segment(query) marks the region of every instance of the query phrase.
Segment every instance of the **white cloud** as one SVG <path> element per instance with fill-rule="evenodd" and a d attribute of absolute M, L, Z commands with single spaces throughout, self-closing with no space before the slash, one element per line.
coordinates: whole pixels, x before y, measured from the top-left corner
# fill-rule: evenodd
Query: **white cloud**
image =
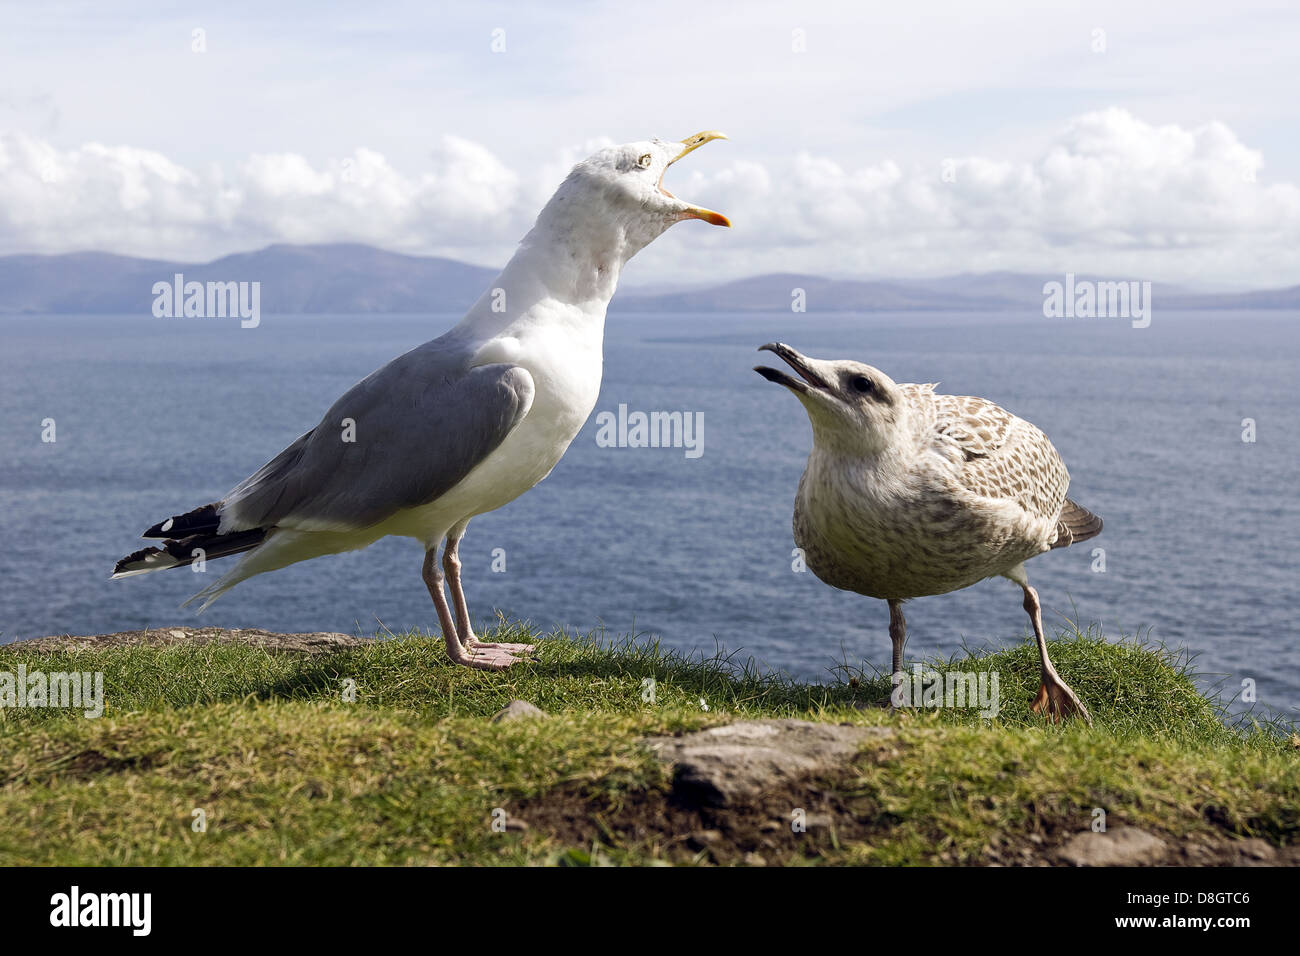
<path fill-rule="evenodd" d="M 318 170 L 296 154 L 255 155 L 241 165 L 238 179 L 236 225 L 242 233 L 287 242 L 360 241 L 402 250 L 421 251 L 443 247 L 464 250 L 509 240 L 517 223 L 519 178 L 483 147 L 468 140 L 445 136 L 428 170 L 414 176 L 402 175 L 380 153 L 363 148 Z"/>
<path fill-rule="evenodd" d="M 793 269 L 834 274 L 923 275 L 1005 268 L 1129 272 L 1142 277 L 1285 284 L 1300 282 L 1300 190 L 1292 183 L 1266 183 L 1261 154 L 1242 144 L 1227 126 L 1215 122 L 1191 129 L 1150 125 L 1119 108 L 1084 114 L 1066 125 L 1041 155 L 1027 162 L 975 156 L 904 168 L 888 158 L 853 169 L 801 151 L 781 174 L 742 177 L 734 168 L 693 182 L 690 194 L 728 212 L 744 233 L 750 272 Z"/>
<path fill-rule="evenodd" d="M 1072 119 L 1032 160 L 981 156 L 957 157 L 929 168 L 882 158 L 853 168 L 803 149 L 764 164 L 737 157 L 709 171 L 683 163 L 668 176 L 673 192 L 727 213 L 737 225 L 732 231 L 698 229 L 688 240 L 676 234 L 639 259 L 632 274 L 639 281 L 720 279 L 767 271 L 804 271 L 836 275 L 929 275 L 1003 268 L 1124 273 L 1143 278 L 1277 284 L 1300 282 L 1300 188 L 1265 181 L 1262 157 L 1220 122 L 1190 128 L 1152 125 L 1118 108 Z M 397 170 L 381 153 L 365 148 L 317 165 L 294 153 L 252 154 L 231 172 L 189 170 L 155 151 L 91 144 L 64 151 L 28 134 L 0 134 L 0 251 L 65 251 L 92 248 L 146 255 L 205 258 L 270 242 L 360 241 L 402 251 L 451 255 L 481 262 L 502 262 L 571 163 L 607 141 L 594 140 L 549 158 L 522 155 L 525 168 L 511 169 L 483 145 L 446 136 L 423 171 Z M 714 164 L 738 144 L 715 147 Z"/>
<path fill-rule="evenodd" d="M 796 157 L 780 205 L 763 202 L 763 223 L 802 238 L 835 236 L 841 240 L 879 241 L 883 229 L 895 236 L 940 231 L 995 237 L 1004 230 L 1028 230 L 1048 242 L 1103 246 L 1162 246 L 1213 240 L 1230 233 L 1242 237 L 1295 228 L 1300 224 L 1300 191 L 1292 184 L 1263 185 L 1257 180 L 1263 159 L 1216 122 L 1193 130 L 1148 125 L 1119 109 L 1083 115 L 1067 125 L 1048 152 L 1032 162 L 1015 163 L 980 157 L 955 158 L 930 168 L 904 170 L 888 159 L 853 171 L 803 152 Z M 759 199 L 741 187 L 736 198 L 746 205 Z M 723 175 L 716 184 L 725 192 L 735 183 Z"/>
<path fill-rule="evenodd" d="M 212 235 L 222 229 L 220 219 L 214 216 L 213 195 L 198 176 L 155 152 L 127 147 L 109 147 L 94 143 L 64 152 L 39 139 L 21 134 L 0 134 L 0 242 L 11 251 L 65 251 L 73 249 L 112 248 L 123 242 L 140 252 L 150 245 L 155 252 L 183 235 Z"/>
<path fill-rule="evenodd" d="M 522 224 L 518 177 L 480 145 L 455 137 L 445 137 L 427 169 L 415 176 L 401 174 L 379 153 L 363 148 L 317 167 L 300 155 L 289 153 L 250 155 L 229 178 L 218 168 L 203 173 L 185 168 L 154 151 L 90 144 L 64 152 L 27 134 L 0 133 L 0 252 L 59 252 L 92 249 L 158 257 L 207 258 L 276 241 L 299 243 L 357 241 L 417 252 L 444 249 L 462 254 L 511 242 Z"/>

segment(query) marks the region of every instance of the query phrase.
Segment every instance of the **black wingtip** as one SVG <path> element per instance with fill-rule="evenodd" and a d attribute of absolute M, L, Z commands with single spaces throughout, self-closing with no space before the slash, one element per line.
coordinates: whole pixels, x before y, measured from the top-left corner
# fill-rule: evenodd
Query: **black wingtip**
<path fill-rule="evenodd" d="M 220 502 L 206 505 L 179 516 L 174 516 L 152 526 L 140 536 L 144 538 L 182 538 L 198 534 L 218 534 L 220 519 L 217 512 Z"/>
<path fill-rule="evenodd" d="M 146 547 L 124 557 L 116 562 L 112 573 L 111 578 L 122 577 L 157 569 L 170 565 L 164 565 L 160 562 L 170 555 L 167 547 L 160 548 L 156 547 Z M 167 542 L 168 546 L 176 542 Z"/>
<path fill-rule="evenodd" d="M 113 574 L 122 574 L 132 569 L 130 566 L 145 558 L 147 554 L 160 550 L 156 548 L 145 548 L 134 552 L 124 557 L 117 561 L 113 569 Z"/>
<path fill-rule="evenodd" d="M 143 548 L 119 560 L 116 564 L 113 573 L 114 577 L 178 567 L 188 566 L 201 556 L 204 560 L 214 559 L 244 552 L 253 549 L 263 542 L 267 535 L 267 529 L 257 528 L 225 534 L 209 535 L 193 535 L 180 539 L 166 539 L 161 546 Z"/>

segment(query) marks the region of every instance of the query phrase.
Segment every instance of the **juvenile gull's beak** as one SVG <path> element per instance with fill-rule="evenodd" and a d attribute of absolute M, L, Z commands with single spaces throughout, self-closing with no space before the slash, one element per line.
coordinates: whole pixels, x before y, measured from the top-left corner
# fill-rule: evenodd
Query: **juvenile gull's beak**
<path fill-rule="evenodd" d="M 754 370 L 768 380 L 780 384 L 797 393 L 808 394 L 811 388 L 825 390 L 831 387 L 812 366 L 807 358 L 784 343 L 774 342 L 760 346 L 759 351 L 771 351 L 786 362 L 801 378 L 796 379 L 780 371 L 764 366 L 755 366 Z"/>
<path fill-rule="evenodd" d="M 714 225 L 730 227 L 731 223 L 727 217 L 717 212 L 687 203 L 685 207 L 678 214 L 678 219 L 699 219 Z M 684 149 L 665 165 L 665 169 L 699 147 L 714 140 L 728 138 L 720 131 L 705 131 L 689 137 L 680 142 Z M 662 175 L 660 176 L 659 189 L 670 198 L 677 198 L 662 185 Z"/>

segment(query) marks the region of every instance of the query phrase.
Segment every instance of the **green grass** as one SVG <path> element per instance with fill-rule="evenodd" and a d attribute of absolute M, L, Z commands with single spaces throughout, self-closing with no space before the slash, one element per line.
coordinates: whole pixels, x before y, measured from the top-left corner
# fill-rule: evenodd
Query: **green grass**
<path fill-rule="evenodd" d="M 0 647 L 0 669 L 104 671 L 107 707 L 99 720 L 60 710 L 0 710 L 0 864 L 545 864 L 586 859 L 591 844 L 570 845 L 539 828 L 494 832 L 492 813 L 578 792 L 597 815 L 608 815 L 668 787 L 666 772 L 637 743 L 643 735 L 680 732 L 744 717 L 783 716 L 899 728 L 891 747 L 855 762 L 834 785 L 870 829 L 870 838 L 836 842 L 813 861 L 860 863 L 976 863 L 1034 835 L 1087 829 L 1098 806 L 1109 819 L 1155 829 L 1173 839 L 1260 836 L 1280 846 L 1295 843 L 1300 822 L 1300 752 L 1293 730 L 1278 722 L 1226 721 L 1219 706 L 1198 692 L 1187 661 L 1158 647 L 1073 632 L 1052 643 L 1053 661 L 1092 711 L 1094 725 L 1047 725 L 1026 707 L 1038 683 L 1033 644 L 936 663 L 945 668 L 998 671 L 1003 709 L 990 721 L 968 710 L 890 712 L 873 704 L 888 696 L 888 679 L 842 668 L 842 680 L 814 686 L 764 674 L 738 661 L 681 656 L 645 642 L 543 637 L 539 662 L 498 675 L 451 667 L 437 638 L 409 636 L 320 657 L 270 653 L 236 644 L 33 654 Z M 606 859 L 636 864 L 664 856 L 657 841 L 621 840 L 592 826 Z M 512 698 L 529 699 L 552 718 L 493 725 L 486 719 Z M 502 624 L 494 634 L 504 641 L 537 639 L 525 626 Z M 195 809 L 206 813 L 206 833 L 192 830 Z M 643 700 L 646 678 L 654 678 L 655 701 Z M 343 700 L 347 681 L 355 681 L 355 702 Z"/>

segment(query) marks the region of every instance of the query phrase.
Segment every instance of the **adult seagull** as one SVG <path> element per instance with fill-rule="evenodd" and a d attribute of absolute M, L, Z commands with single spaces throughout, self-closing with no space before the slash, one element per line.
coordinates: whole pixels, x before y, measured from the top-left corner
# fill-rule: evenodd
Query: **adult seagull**
<path fill-rule="evenodd" d="M 554 194 L 504 270 L 459 323 L 447 333 L 398 357 L 351 387 L 313 428 L 218 501 L 160 522 L 142 536 L 166 540 L 119 560 L 112 578 L 122 578 L 238 553 L 246 554 L 230 572 L 189 600 L 201 600 L 200 611 L 242 580 L 310 558 L 366 547 L 386 534 L 414 538 L 424 545 L 423 577 L 437 612 L 448 653 L 454 663 L 487 670 L 504 670 L 532 650 L 532 645 L 479 642 L 473 631 L 462 586 L 458 545 L 472 517 L 501 507 L 537 484 L 553 469 L 594 408 L 601 382 L 604 319 L 621 270 L 631 257 L 680 220 L 694 219 L 729 227 L 726 216 L 679 199 L 661 185 L 667 166 L 723 134 L 708 130 L 676 143 L 653 140 L 602 149 L 575 167 Z M 436 551 L 446 541 L 440 568 Z"/>

